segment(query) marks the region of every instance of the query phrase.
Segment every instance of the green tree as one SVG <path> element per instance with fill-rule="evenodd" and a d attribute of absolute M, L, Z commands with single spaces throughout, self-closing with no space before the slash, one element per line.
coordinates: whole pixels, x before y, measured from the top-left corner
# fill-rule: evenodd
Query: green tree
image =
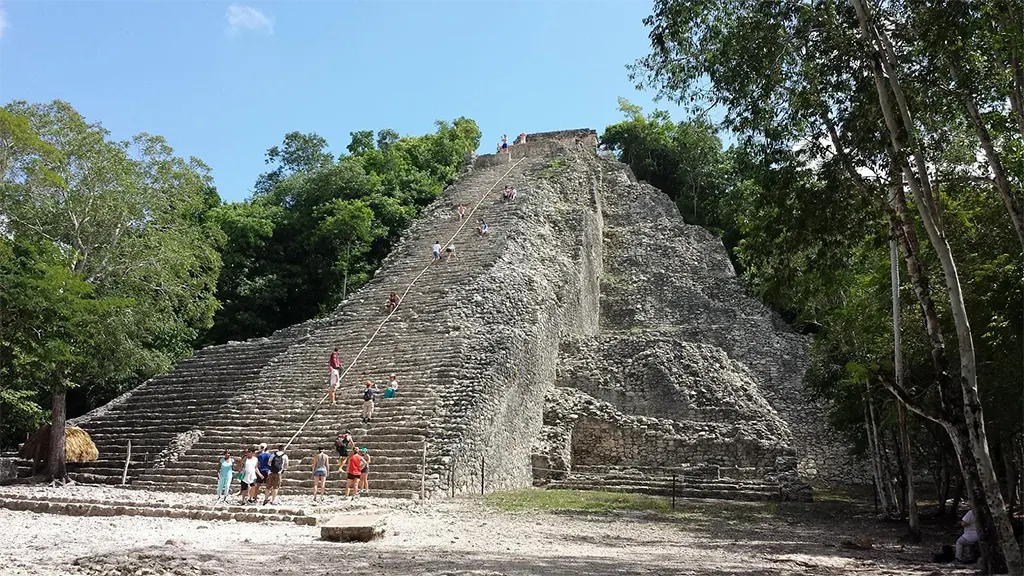
<path fill-rule="evenodd" d="M 227 238 L 223 254 L 225 265 L 216 293 L 223 305 L 206 340 L 215 342 L 259 336 L 333 310 L 347 295 L 365 283 L 420 211 L 457 177 L 466 153 L 479 147 L 480 132 L 474 122 L 461 117 L 452 122 L 437 122 L 435 133 L 414 137 L 402 137 L 388 128 L 375 133 L 370 130 L 353 132 L 347 155 L 328 161 L 327 143 L 314 135 L 288 134 L 283 145 L 268 150 L 267 161 L 276 167 L 260 177 L 253 197 L 245 203 L 220 207 L 213 215 Z M 313 162 L 293 162 L 279 151 L 290 149 L 288 141 L 309 143 L 301 157 L 317 159 Z"/>
<path fill-rule="evenodd" d="M 964 277 L 946 226 L 942 186 L 964 174 L 963 159 L 948 165 L 940 152 L 965 133 L 964 115 L 929 95 L 937 91 L 933 63 L 944 62 L 941 52 L 921 35 L 914 19 L 929 17 L 918 4 L 892 2 L 874 6 L 865 1 L 781 4 L 746 1 L 715 3 L 693 0 L 660 0 L 645 23 L 652 28 L 652 53 L 632 67 L 634 78 L 680 101 L 725 106 L 726 124 L 754 142 L 800 151 L 806 165 L 843 176 L 878 219 L 893 227 L 900 241 L 909 277 L 924 318 L 940 411 L 919 402 L 916 391 L 896 386 L 890 377 L 885 383 L 911 410 L 942 425 L 957 451 L 985 537 L 983 548 L 992 569 L 1024 570 L 1020 550 L 1014 541 L 990 455 L 979 389 L 975 339 L 967 303 Z M 952 376 L 949 368 L 941 310 L 944 305 L 956 336 L 960 375 Z M 966 24 L 945 20 L 959 31 L 974 22 L 971 12 L 960 12 Z M 941 300 L 932 290 L 932 279 L 939 277 L 945 290 Z M 964 92 L 963 85 L 945 83 L 950 93 Z"/>
<path fill-rule="evenodd" d="M 190 353 L 197 336 L 209 326 L 217 304 L 213 293 L 222 262 L 214 246 L 222 239 L 220 229 L 208 216 L 210 206 L 218 202 L 207 168 L 199 160 L 178 158 L 162 138 L 142 133 L 129 142 L 113 142 L 101 125 L 89 123 L 67 103 L 31 104 L 18 101 L 3 108 L 19 131 L 26 127 L 43 146 L 12 146 L 0 194 L 0 213 L 7 215 L 7 237 L 16 248 L 28 246 L 8 269 L 8 280 L 21 287 L 30 279 L 38 285 L 40 299 L 12 299 L 8 312 L 48 319 L 54 325 L 45 342 L 65 342 L 66 351 L 43 344 L 29 349 L 41 355 L 37 365 L 50 367 L 48 373 L 23 372 L 26 360 L 16 360 L 13 350 L 0 356 L 11 361 L 6 370 L 17 381 L 28 382 L 53 396 L 51 470 L 55 477 L 63 476 L 63 442 L 66 391 L 71 387 L 83 395 L 87 405 L 107 399 L 159 371 L 166 371 L 175 360 Z M 64 327 L 78 328 L 87 321 L 103 328 L 103 341 L 70 339 Z M 87 370 L 74 359 L 85 353 L 103 373 Z M 5 343 L 29 342 L 31 335 L 8 334 Z M 3 142 L 26 141 L 14 131 L 0 136 Z M 78 296 L 81 308 L 59 294 L 62 289 Z M 31 268 L 24 254 L 35 255 L 41 268 Z M 57 257 L 68 273 L 62 276 L 53 269 Z M 29 324 L 12 324 L 28 331 Z M 30 307 L 24 314 L 17 306 Z"/>

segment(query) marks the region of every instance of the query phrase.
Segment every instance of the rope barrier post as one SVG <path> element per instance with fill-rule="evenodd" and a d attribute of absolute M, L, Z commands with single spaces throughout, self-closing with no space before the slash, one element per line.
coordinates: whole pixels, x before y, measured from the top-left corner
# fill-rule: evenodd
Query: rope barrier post
<path fill-rule="evenodd" d="M 426 442 L 424 442 L 423 447 L 421 470 L 421 484 L 420 497 L 421 503 L 425 498 L 425 488 L 426 466 L 426 461 L 427 449 Z"/>
<path fill-rule="evenodd" d="M 485 486 L 484 484 L 485 462 L 485 456 L 481 455 L 480 474 L 480 483 L 481 495 L 484 495 Z"/>
<path fill-rule="evenodd" d="M 125 485 L 126 483 L 128 470 L 131 457 L 132 446 L 130 438 L 127 443 L 127 451 L 125 464 L 123 472 L 121 485 Z"/>
<path fill-rule="evenodd" d="M 673 474 L 672 479 L 672 491 L 671 508 L 674 510 L 676 507 L 676 474 Z"/>
<path fill-rule="evenodd" d="M 453 459 L 449 479 L 450 494 L 454 499 L 455 493 L 455 463 Z"/>

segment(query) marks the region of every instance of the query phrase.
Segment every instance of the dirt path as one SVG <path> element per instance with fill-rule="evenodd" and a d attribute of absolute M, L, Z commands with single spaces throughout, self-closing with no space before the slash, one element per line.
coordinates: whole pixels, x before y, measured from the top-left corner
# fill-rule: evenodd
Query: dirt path
<path fill-rule="evenodd" d="M 506 511 L 475 498 L 418 505 L 380 501 L 380 508 L 389 511 L 389 532 L 385 539 L 365 544 L 339 544 L 319 540 L 319 528 L 278 523 L 259 524 L 132 517 L 72 517 L 0 510 L 0 574 L 15 576 L 165 574 L 180 576 L 274 574 L 312 576 L 343 573 L 384 576 L 414 574 L 448 575 L 611 574 L 666 575 L 714 574 L 732 576 L 791 574 L 838 575 L 971 574 L 972 568 L 928 562 L 945 537 L 939 530 L 929 532 L 923 545 L 899 545 L 902 526 L 875 522 L 868 510 L 842 503 L 793 504 L 685 502 L 676 511 Z M 851 550 L 842 546 L 842 541 L 869 536 L 875 538 L 870 550 Z"/>

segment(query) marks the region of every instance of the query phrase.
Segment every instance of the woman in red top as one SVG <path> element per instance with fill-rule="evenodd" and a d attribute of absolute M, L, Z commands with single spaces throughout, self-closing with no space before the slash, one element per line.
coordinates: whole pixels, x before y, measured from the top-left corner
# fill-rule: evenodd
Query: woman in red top
<path fill-rule="evenodd" d="M 363 465 L 363 460 L 357 448 L 348 459 L 347 464 L 346 489 L 346 497 L 351 498 L 350 493 L 354 487 L 354 496 L 358 497 L 361 472 Z"/>

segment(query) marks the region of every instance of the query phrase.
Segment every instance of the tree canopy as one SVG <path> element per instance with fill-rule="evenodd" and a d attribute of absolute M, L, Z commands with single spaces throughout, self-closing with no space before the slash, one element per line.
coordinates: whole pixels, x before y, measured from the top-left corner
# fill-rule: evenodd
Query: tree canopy
<path fill-rule="evenodd" d="M 477 149 L 481 132 L 472 120 L 438 121 L 434 133 L 406 138 L 389 129 L 353 133 L 347 153 L 333 154 L 323 136 L 291 132 L 265 154 L 268 170 L 257 178 L 249 201 L 222 203 L 208 167 L 196 158 L 180 158 L 162 137 L 142 133 L 126 141 L 114 140 L 101 124 L 89 122 L 65 101 L 35 104 L 15 100 L 0 110 L 0 445 L 14 446 L 52 415 L 63 418 L 65 395 L 71 417 L 94 407 L 169 367 L 200 345 L 265 335 L 277 329 L 332 311 L 346 295 L 365 283 L 403 231 L 460 171 L 467 152 Z"/>

